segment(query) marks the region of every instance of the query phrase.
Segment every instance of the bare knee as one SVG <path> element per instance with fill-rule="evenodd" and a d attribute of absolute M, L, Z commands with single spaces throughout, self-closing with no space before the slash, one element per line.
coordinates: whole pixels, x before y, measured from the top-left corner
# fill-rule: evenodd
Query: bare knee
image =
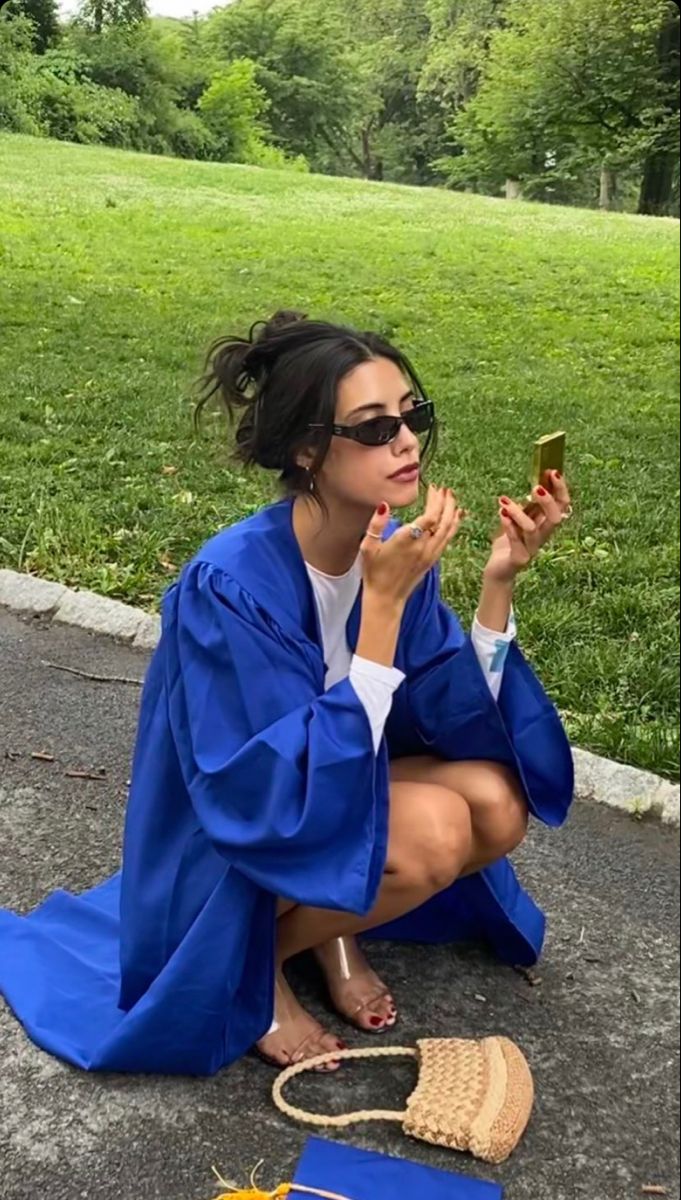
<path fill-rule="evenodd" d="M 407 886 L 426 895 L 433 895 L 448 888 L 458 878 L 471 858 L 473 847 L 473 834 L 470 810 L 462 797 L 439 785 L 423 784 L 412 784 L 411 819 L 406 822 L 400 822 L 389 851 L 388 869 L 398 873 Z"/>
<path fill-rule="evenodd" d="M 499 857 L 512 853 L 524 841 L 528 831 L 529 815 L 526 803 L 523 799 L 513 796 L 507 796 L 499 803 L 497 816 L 498 824 L 498 830 L 493 840 L 493 848 L 496 848 Z"/>
<path fill-rule="evenodd" d="M 466 799 L 470 807 L 474 835 L 479 849 L 481 846 L 491 861 L 500 858 L 516 849 L 526 837 L 529 820 L 528 808 L 521 784 L 516 774 L 510 769 L 497 764 L 495 769 L 484 782 L 478 794 Z"/>

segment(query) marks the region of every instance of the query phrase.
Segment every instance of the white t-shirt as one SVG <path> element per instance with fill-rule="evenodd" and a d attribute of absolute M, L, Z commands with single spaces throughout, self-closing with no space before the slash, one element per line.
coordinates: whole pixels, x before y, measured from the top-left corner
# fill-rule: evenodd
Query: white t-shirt
<path fill-rule="evenodd" d="M 360 554 L 349 571 L 340 576 L 331 576 L 306 563 L 318 610 L 323 642 L 324 657 L 328 668 L 325 683 L 326 690 L 347 676 L 364 706 L 372 728 L 375 751 L 379 748 L 395 691 L 406 677 L 402 671 L 352 654 L 346 638 L 346 625 L 361 585 L 362 573 Z M 512 611 L 505 633 L 487 629 L 474 617 L 471 635 L 478 659 L 493 696 L 498 699 L 502 681 L 504 664 L 509 645 L 516 635 L 515 617 Z"/>

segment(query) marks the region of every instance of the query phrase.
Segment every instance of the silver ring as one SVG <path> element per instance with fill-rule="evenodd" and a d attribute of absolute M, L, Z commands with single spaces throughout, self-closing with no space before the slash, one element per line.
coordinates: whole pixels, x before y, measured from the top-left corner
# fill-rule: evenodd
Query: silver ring
<path fill-rule="evenodd" d="M 569 520 L 573 515 L 574 510 L 572 504 L 570 504 L 565 511 L 561 516 L 561 520 L 564 521 Z"/>
<path fill-rule="evenodd" d="M 382 540 L 382 534 L 376 534 L 369 531 L 368 532 L 367 530 L 365 535 L 378 540 Z"/>
<path fill-rule="evenodd" d="M 409 527 L 410 535 L 413 539 L 417 540 L 424 536 L 424 532 L 423 528 L 415 524 L 411 524 Z"/>

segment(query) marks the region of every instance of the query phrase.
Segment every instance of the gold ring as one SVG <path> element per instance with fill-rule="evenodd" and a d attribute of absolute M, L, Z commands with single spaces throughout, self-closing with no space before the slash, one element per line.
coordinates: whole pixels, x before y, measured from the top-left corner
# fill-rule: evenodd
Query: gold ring
<path fill-rule="evenodd" d="M 561 520 L 565 521 L 569 519 L 573 516 L 574 510 L 572 504 L 567 506 L 565 512 L 561 516 Z"/>

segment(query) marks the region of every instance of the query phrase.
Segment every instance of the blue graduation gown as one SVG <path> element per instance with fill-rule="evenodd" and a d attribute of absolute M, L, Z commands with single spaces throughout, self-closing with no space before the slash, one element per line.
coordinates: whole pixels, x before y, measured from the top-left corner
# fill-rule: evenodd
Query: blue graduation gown
<path fill-rule="evenodd" d="M 413 1163 L 400 1158 L 393 1158 L 312 1137 L 307 1143 L 293 1182 L 306 1187 L 341 1193 L 351 1200 L 409 1200 L 418 1196 L 419 1200 L 503 1200 L 503 1190 L 498 1185 L 472 1179 Z M 291 1200 L 303 1199 L 304 1193 L 297 1193 L 294 1188 Z"/>
<path fill-rule="evenodd" d="M 390 758 L 421 752 L 452 760 L 487 758 L 516 768 L 533 815 L 553 826 L 564 821 L 573 793 L 573 758 L 559 715 L 515 643 L 508 655 L 498 704 L 489 691 L 470 638 L 440 598 L 438 570 L 433 569 L 407 602 L 395 662 L 405 674 L 377 755 L 365 710 L 347 678 L 324 691 L 326 669 L 314 596 L 292 525 L 292 501 L 287 498 L 220 532 L 188 564 L 164 596 L 162 635 L 149 666 L 143 690 L 126 818 L 121 872 L 77 898 L 58 890 L 27 918 L 0 910 L 0 990 L 36 1044 L 85 1069 L 212 1074 L 244 1054 L 268 1029 L 272 1019 L 276 898 L 365 915 L 375 903 L 386 860 Z M 438 942 L 482 936 L 506 962 L 532 964 L 541 950 L 545 921 L 505 860 L 452 887 L 415 913 L 376 932 L 380 936 Z M 357 644 L 361 613 L 361 591 L 346 627 L 350 646 Z"/>

